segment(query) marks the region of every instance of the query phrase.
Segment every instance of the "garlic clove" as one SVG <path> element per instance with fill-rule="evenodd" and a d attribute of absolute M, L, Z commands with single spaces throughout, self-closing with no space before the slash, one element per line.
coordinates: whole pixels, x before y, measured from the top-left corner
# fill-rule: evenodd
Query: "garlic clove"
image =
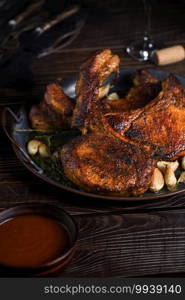
<path fill-rule="evenodd" d="M 180 175 L 179 180 L 178 178 L 178 183 L 185 183 L 185 171 L 183 171 Z"/>
<path fill-rule="evenodd" d="M 158 161 L 157 164 L 158 169 L 163 173 L 165 172 L 166 166 L 166 162 L 164 161 Z"/>
<path fill-rule="evenodd" d="M 108 93 L 110 88 L 110 84 L 106 84 L 108 85 L 105 85 L 99 88 L 99 99 L 104 98 Z"/>
<path fill-rule="evenodd" d="M 162 172 L 157 168 L 155 168 L 153 173 L 151 182 L 150 186 L 150 190 L 153 192 L 157 192 L 161 190 L 163 188 L 164 184 L 164 178 Z"/>
<path fill-rule="evenodd" d="M 50 156 L 50 151 L 47 145 L 43 143 L 39 146 L 39 153 L 42 157 L 46 158 Z"/>
<path fill-rule="evenodd" d="M 119 98 L 118 94 L 114 92 L 115 93 L 110 93 L 107 98 L 109 100 L 115 100 L 119 99 Z"/>
<path fill-rule="evenodd" d="M 185 171 L 185 155 L 182 159 L 181 164 L 182 167 Z"/>
<path fill-rule="evenodd" d="M 157 162 L 157 166 L 162 173 L 164 174 L 167 166 L 171 166 L 169 167 L 175 172 L 179 166 L 179 162 L 177 160 L 173 162 L 163 161 L 159 161 Z"/>
<path fill-rule="evenodd" d="M 169 165 L 167 165 L 164 176 L 165 182 L 167 186 L 167 188 L 171 191 L 175 189 L 177 182 L 177 181 L 173 168 Z"/>
<path fill-rule="evenodd" d="M 59 158 L 59 154 L 58 151 L 54 151 L 56 152 L 53 152 L 52 157 L 54 159 L 58 159 Z"/>
<path fill-rule="evenodd" d="M 41 145 L 41 141 L 37 140 L 31 140 L 28 142 L 27 149 L 29 154 L 33 156 L 38 153 L 39 147 Z"/>

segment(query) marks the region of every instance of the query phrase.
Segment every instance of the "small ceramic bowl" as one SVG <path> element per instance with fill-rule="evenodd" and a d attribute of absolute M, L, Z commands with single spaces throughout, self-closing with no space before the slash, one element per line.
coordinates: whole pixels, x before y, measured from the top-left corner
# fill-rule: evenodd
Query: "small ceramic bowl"
<path fill-rule="evenodd" d="M 17 205 L 13 207 L 7 209 L 0 213 L 0 225 L 5 222 L 11 219 L 19 216 L 34 215 L 46 217 L 54 220 L 58 222 L 61 226 L 65 227 L 68 234 L 69 244 L 67 248 L 59 255 L 54 259 L 36 267 L 16 267 L 0 263 L 0 276 L 3 277 L 50 277 L 57 276 L 68 264 L 71 260 L 74 254 L 78 231 L 76 223 L 73 219 L 69 214 L 59 207 L 54 205 L 34 203 L 35 204 L 25 204 Z M 3 241 L 0 242 L 3 243 Z"/>

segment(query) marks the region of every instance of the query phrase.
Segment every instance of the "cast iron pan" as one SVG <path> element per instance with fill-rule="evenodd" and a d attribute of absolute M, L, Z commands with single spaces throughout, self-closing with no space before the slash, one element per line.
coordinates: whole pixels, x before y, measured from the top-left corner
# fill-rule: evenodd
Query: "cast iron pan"
<path fill-rule="evenodd" d="M 54 180 L 49 176 L 45 172 L 41 167 L 34 162 L 27 152 L 26 145 L 29 138 L 29 132 L 25 131 L 20 131 L 20 129 L 29 129 L 30 127 L 28 116 L 28 112 L 29 108 L 25 106 L 12 111 L 9 107 L 4 109 L 2 121 L 4 129 L 8 137 L 11 141 L 15 152 L 18 158 L 25 166 L 28 169 L 34 174 L 49 184 L 53 185 L 59 188 L 75 193 L 90 197 L 109 200 L 124 201 L 149 200 L 153 200 L 161 198 L 167 197 L 185 192 L 185 184 L 179 184 L 176 190 L 170 193 L 165 187 L 159 193 L 153 193 L 149 191 L 145 192 L 143 195 L 130 197 L 105 195 L 103 194 L 98 194 L 87 192 L 81 189 L 74 185 L 64 176 L 64 180 L 60 181 Z M 117 91 L 120 95 L 125 93 L 129 88 L 131 84 L 131 78 L 133 74 L 136 70 L 134 69 L 125 70 L 121 69 L 119 79 L 114 85 L 112 91 Z M 71 97 L 75 99 L 75 86 L 77 78 L 78 77 L 74 76 L 69 79 L 63 82 L 62 86 L 67 94 Z M 160 80 L 164 79 L 169 73 L 161 71 L 151 70 L 149 71 Z M 185 88 L 185 78 L 177 76 L 183 85 Z"/>

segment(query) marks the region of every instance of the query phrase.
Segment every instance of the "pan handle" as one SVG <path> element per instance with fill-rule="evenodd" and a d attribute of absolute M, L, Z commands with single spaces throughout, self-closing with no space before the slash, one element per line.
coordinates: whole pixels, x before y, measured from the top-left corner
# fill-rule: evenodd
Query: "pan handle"
<path fill-rule="evenodd" d="M 37 173 L 42 174 L 43 172 L 43 170 L 32 160 L 28 154 L 23 148 L 14 138 L 12 135 L 12 127 L 11 129 L 9 125 L 8 127 L 8 116 L 12 118 L 13 118 L 14 122 L 18 123 L 20 120 L 18 116 L 14 113 L 10 107 L 6 107 L 3 109 L 2 116 L 2 126 L 4 130 L 4 131 L 11 142 L 21 153 L 25 163 L 30 165 L 30 167 L 34 168 Z"/>

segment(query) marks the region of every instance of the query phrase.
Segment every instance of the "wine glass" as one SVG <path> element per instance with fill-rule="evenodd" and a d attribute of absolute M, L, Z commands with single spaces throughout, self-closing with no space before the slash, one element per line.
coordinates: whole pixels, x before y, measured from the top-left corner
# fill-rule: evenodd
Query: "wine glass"
<path fill-rule="evenodd" d="M 142 0 L 144 8 L 145 15 L 146 21 L 146 27 L 143 38 L 139 41 L 138 42 L 134 42 L 127 46 L 126 50 L 129 55 L 133 58 L 137 60 L 137 61 L 144 62 L 150 61 L 151 57 L 153 53 L 156 49 L 159 49 L 159 45 L 156 44 L 153 40 L 151 36 L 151 1 L 149 0 Z"/>

